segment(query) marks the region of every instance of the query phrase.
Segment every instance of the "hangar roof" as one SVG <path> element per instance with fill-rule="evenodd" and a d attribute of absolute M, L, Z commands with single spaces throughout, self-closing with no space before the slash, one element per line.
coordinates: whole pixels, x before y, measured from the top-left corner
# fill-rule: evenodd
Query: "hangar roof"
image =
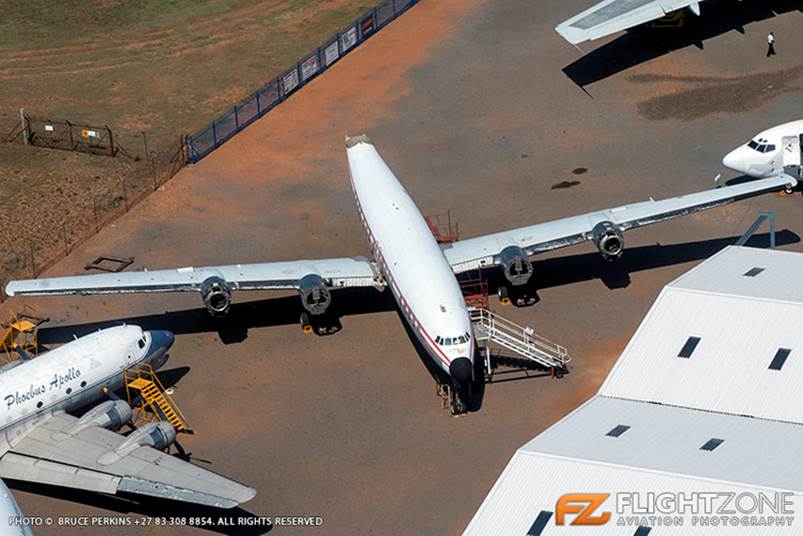
<path fill-rule="evenodd" d="M 803 254 L 730 246 L 664 287 L 597 395 L 517 451 L 465 531 L 466 535 L 504 534 L 547 536 L 566 534 L 566 527 L 557 526 L 553 517 L 557 500 L 566 493 L 677 492 L 791 492 L 795 512 L 803 508 L 803 467 L 794 461 L 803 439 L 803 405 L 797 395 L 803 382 L 803 333 L 795 319 L 803 318 Z M 595 535 L 659 536 L 709 534 L 762 534 L 756 527 L 662 526 L 642 527 L 611 522 L 593 529 Z M 789 527 L 769 529 L 772 534 L 801 534 L 803 519 L 794 516 Z"/>

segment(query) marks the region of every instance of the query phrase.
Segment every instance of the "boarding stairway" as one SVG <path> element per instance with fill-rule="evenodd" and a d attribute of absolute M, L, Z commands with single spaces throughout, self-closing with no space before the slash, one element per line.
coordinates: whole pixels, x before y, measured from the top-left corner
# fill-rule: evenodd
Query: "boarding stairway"
<path fill-rule="evenodd" d="M 163 387 L 155 373 L 150 365 L 145 365 L 125 370 L 125 382 L 129 403 L 140 417 L 144 417 L 147 409 L 160 420 L 164 420 L 170 423 L 178 432 L 187 433 L 194 433 L 181 411 Z M 139 405 L 132 402 L 137 399 L 136 394 L 139 394 Z"/>
<path fill-rule="evenodd" d="M 524 327 L 506 319 L 487 309 L 469 306 L 468 310 L 474 328 L 475 340 L 483 345 L 486 371 L 490 375 L 492 371 L 491 356 L 492 345 L 503 348 L 548 370 L 565 372 L 571 359 L 565 348 L 536 334 L 532 327 Z"/>

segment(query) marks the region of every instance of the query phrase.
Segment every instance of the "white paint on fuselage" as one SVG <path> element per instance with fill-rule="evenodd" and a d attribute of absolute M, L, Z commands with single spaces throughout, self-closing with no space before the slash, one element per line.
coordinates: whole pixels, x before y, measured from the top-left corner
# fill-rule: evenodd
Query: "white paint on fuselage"
<path fill-rule="evenodd" d="M 347 149 L 352 184 L 361 219 L 367 233 L 372 250 L 397 303 L 411 329 L 435 363 L 448 373 L 450 363 L 461 356 L 473 361 L 474 345 L 472 328 L 462 293 L 452 269 L 415 203 L 371 143 L 360 142 Z M 436 344 L 436 338 L 456 338 L 465 336 L 466 342 L 455 344 Z"/>
<path fill-rule="evenodd" d="M 4 452 L 40 420 L 58 411 L 70 411 L 86 405 L 104 396 L 103 387 L 113 391 L 122 387 L 124 369 L 146 361 L 152 352 L 153 337 L 150 332 L 144 332 L 139 326 L 119 326 L 98 331 L 72 341 L 0 374 L 0 455 Z"/>
<path fill-rule="evenodd" d="M 768 178 L 776 176 L 783 171 L 782 146 L 783 138 L 789 136 L 800 136 L 803 132 L 803 120 L 797 120 L 776 126 L 761 132 L 755 136 L 747 143 L 733 150 L 723 158 L 723 165 L 733 170 L 755 178 Z"/>

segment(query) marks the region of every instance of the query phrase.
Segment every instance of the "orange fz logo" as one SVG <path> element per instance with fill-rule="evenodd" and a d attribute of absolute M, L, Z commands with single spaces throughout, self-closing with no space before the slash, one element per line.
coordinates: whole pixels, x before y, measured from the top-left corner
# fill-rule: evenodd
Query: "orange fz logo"
<path fill-rule="evenodd" d="M 565 516 L 569 514 L 577 516 L 571 521 L 570 525 L 575 526 L 597 526 L 606 524 L 611 518 L 611 512 L 603 512 L 598 515 L 594 515 L 597 511 L 609 497 L 609 494 L 565 494 L 558 499 L 556 506 L 556 525 L 565 525 Z"/>

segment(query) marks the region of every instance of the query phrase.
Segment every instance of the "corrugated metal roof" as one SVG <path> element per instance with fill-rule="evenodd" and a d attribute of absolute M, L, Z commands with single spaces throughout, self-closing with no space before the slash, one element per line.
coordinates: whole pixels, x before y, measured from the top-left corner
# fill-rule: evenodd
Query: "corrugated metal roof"
<path fill-rule="evenodd" d="M 648 490 L 689 494 L 702 491 L 713 493 L 724 492 L 739 493 L 758 490 L 752 488 L 705 481 L 676 475 L 645 472 L 622 467 L 562 458 L 520 450 L 514 456 L 464 532 L 464 536 L 525 536 L 541 511 L 554 512 L 558 500 L 562 495 L 572 492 L 610 493 Z M 790 527 L 778 528 L 694 526 L 688 519 L 683 526 L 655 526 L 648 536 L 758 536 L 769 534 L 776 536 L 799 535 L 803 529 L 803 519 L 796 517 Z M 612 520 L 604 526 L 590 527 L 557 526 L 553 516 L 539 536 L 634 536 L 638 525 L 622 526 Z M 794 494 L 791 507 L 797 512 L 803 510 L 803 496 Z M 615 507 L 611 499 L 602 506 L 601 511 L 614 511 Z"/>
<path fill-rule="evenodd" d="M 798 423 L 803 423 L 803 406 L 800 402 L 799 386 L 803 385 L 803 330 L 797 320 L 803 318 L 803 255 L 731 246 L 664 288 L 599 391 L 604 395 Z M 791 350 L 779 371 L 769 368 L 780 348 Z M 768 301 L 752 294 L 779 294 L 778 289 L 788 297 L 783 301 Z M 688 357 L 678 357 L 692 336 L 699 339 Z M 752 277 L 742 275 L 755 265 L 765 268 L 759 275 Z M 790 273 L 799 269 L 796 280 Z"/>
<path fill-rule="evenodd" d="M 778 490 L 793 492 L 793 511 L 803 508 L 803 465 L 795 462 L 803 440 L 803 405 L 798 394 L 803 381 L 803 331 L 798 320 L 803 317 L 803 254 L 730 246 L 665 287 L 596 396 L 523 447 L 513 457 L 466 530 L 465 535 L 527 535 L 541 512 L 554 512 L 557 499 L 567 493 L 668 492 L 736 492 Z M 649 536 L 744 534 L 802 534 L 803 520 L 795 516 L 790 527 L 697 526 L 654 526 Z M 557 526 L 552 518 L 538 535 L 547 536 L 593 531 L 594 535 L 634 536 L 637 526 L 612 522 L 592 529 Z"/>
<path fill-rule="evenodd" d="M 666 288 L 674 288 L 752 298 L 760 300 L 775 300 L 796 303 L 803 303 L 803 257 L 800 253 L 756 248 L 729 246 L 670 283 Z M 744 276 L 747 272 L 756 267 L 765 269 L 753 277 Z"/>
<path fill-rule="evenodd" d="M 632 468 L 638 470 L 687 475 L 691 478 L 735 483 L 739 485 L 787 490 L 803 493 L 803 464 L 783 463 L 799 452 L 803 444 L 803 426 L 760 419 L 720 414 L 670 406 L 596 396 L 564 419 L 522 447 L 520 451 L 558 456 Z M 711 438 L 725 440 L 711 452 L 700 449 Z M 631 427 L 617 438 L 605 435 L 619 424 Z"/>

